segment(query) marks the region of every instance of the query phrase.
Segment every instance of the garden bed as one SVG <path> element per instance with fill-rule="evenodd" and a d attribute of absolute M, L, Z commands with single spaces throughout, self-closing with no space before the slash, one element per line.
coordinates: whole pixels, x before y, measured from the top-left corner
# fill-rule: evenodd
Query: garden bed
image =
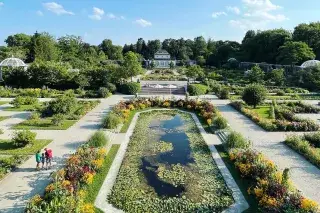
<path fill-rule="evenodd" d="M 0 140 L 0 154 L 5 155 L 31 155 L 35 154 L 38 150 L 40 150 L 52 141 L 53 140 L 35 140 L 34 144 L 23 147 L 18 148 L 15 146 L 14 145 L 11 140 Z"/>
<path fill-rule="evenodd" d="M 190 114 L 174 111 L 156 111 L 146 112 L 141 114 L 137 123 L 116 181 L 111 194 L 108 199 L 114 206 L 127 212 L 198 212 L 196 211 L 220 212 L 230 206 L 234 201 L 232 197 L 231 192 L 226 185 L 222 176 L 218 168 L 213 160 L 209 149 L 202 137 Z"/>
<path fill-rule="evenodd" d="M 267 104 L 255 107 L 257 108 L 250 107 L 242 102 L 237 101 L 230 104 L 230 105 L 237 110 L 249 118 L 254 122 L 264 129 L 268 131 L 316 131 L 320 129 L 320 126 L 315 122 L 311 120 L 307 119 L 301 119 L 294 115 L 297 113 L 308 113 L 310 114 L 315 113 L 319 113 L 320 108 L 310 105 L 304 104 L 300 102 L 291 102 L 279 103 L 275 105 L 271 104 Z M 271 112 L 272 108 L 274 112 Z"/>
<path fill-rule="evenodd" d="M 0 157 L 0 180 L 4 178 L 8 173 L 14 169 L 23 162 L 28 157 L 24 156 L 21 156 L 16 155 L 12 156 Z"/>
<path fill-rule="evenodd" d="M 50 117 L 48 117 L 44 119 L 39 119 L 36 124 L 34 121 L 28 120 L 22 122 L 12 127 L 12 129 L 21 130 L 65 130 L 69 128 L 75 124 L 78 120 L 63 120 L 60 125 L 54 125 L 52 122 L 52 118 Z"/>
<path fill-rule="evenodd" d="M 310 162 L 316 166 L 320 169 L 320 133 L 311 133 L 309 134 L 305 134 L 301 136 L 288 136 L 285 141 L 285 144 L 303 156 Z"/>

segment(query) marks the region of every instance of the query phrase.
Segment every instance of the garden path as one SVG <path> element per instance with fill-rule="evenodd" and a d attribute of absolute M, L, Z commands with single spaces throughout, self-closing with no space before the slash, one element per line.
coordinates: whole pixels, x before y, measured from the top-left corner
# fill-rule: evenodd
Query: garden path
<path fill-rule="evenodd" d="M 288 147 L 283 142 L 287 135 L 292 133 L 284 132 L 268 132 L 261 128 L 244 115 L 240 113 L 232 107 L 228 105 L 229 101 L 216 99 L 216 97 L 210 97 L 212 98 L 211 102 L 220 110 L 222 114 L 228 121 L 232 130 L 239 132 L 252 142 L 253 148 L 263 153 L 271 160 L 282 170 L 286 168 L 290 168 L 290 172 L 291 178 L 296 187 L 307 197 L 320 203 L 320 170 L 309 162 L 299 154 Z"/>
<path fill-rule="evenodd" d="M 0 213 L 7 213 L 22 212 L 25 206 L 27 201 L 36 194 L 43 193 L 45 188 L 50 180 L 50 174 L 53 170 L 44 170 L 37 172 L 35 170 L 35 161 L 33 157 L 24 163 L 15 171 L 8 175 L 5 179 L 0 182 Z M 121 100 L 125 98 L 131 98 L 127 96 L 125 97 L 121 95 L 115 95 L 105 99 L 101 100 L 101 104 L 100 104 L 86 115 L 74 125 L 67 130 L 63 131 L 39 131 L 37 132 L 45 137 L 48 132 L 54 141 L 47 146 L 53 150 L 54 157 L 54 161 L 57 164 L 54 169 L 55 170 L 63 165 L 64 161 L 70 153 L 74 153 L 77 147 L 88 139 L 94 132 L 100 128 L 102 118 L 111 108 Z"/>

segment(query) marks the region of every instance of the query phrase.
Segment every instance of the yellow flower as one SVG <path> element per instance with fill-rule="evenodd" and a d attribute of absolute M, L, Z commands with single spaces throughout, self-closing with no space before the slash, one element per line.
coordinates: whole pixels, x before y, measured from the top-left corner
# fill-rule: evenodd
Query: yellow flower
<path fill-rule="evenodd" d="M 96 168 L 98 169 L 102 167 L 103 163 L 104 160 L 100 158 L 101 159 L 93 160 L 92 163 L 95 167 Z"/>
<path fill-rule="evenodd" d="M 62 181 L 62 184 L 61 184 L 63 188 L 68 188 L 71 184 L 71 182 L 67 180 Z"/>
<path fill-rule="evenodd" d="M 263 195 L 263 196 L 259 202 L 260 207 L 261 206 L 268 207 L 274 207 L 278 206 L 278 202 L 277 202 L 276 198 L 268 196 L 269 195 Z"/>
<path fill-rule="evenodd" d="M 212 119 L 207 119 L 207 124 L 210 125 L 212 124 Z"/>
<path fill-rule="evenodd" d="M 81 207 L 80 212 L 83 213 L 94 213 L 95 211 L 95 209 L 93 205 L 91 204 L 85 204 Z"/>
<path fill-rule="evenodd" d="M 55 188 L 54 184 L 52 183 L 48 185 L 45 190 L 47 192 L 52 192 Z"/>
<path fill-rule="evenodd" d="M 98 152 L 98 154 L 100 157 L 104 157 L 106 154 L 107 150 L 104 148 L 100 148 Z"/>
<path fill-rule="evenodd" d="M 258 198 L 262 197 L 263 193 L 263 189 L 259 188 L 255 188 L 254 191 L 254 192 L 257 198 L 258 196 Z"/>
<path fill-rule="evenodd" d="M 92 184 L 94 176 L 92 173 L 87 172 L 87 174 L 86 172 L 84 176 L 83 177 L 83 181 L 87 184 L 89 185 Z"/>
<path fill-rule="evenodd" d="M 86 193 L 86 191 L 81 189 L 80 191 L 79 189 L 78 196 L 81 198 L 85 197 Z"/>
<path fill-rule="evenodd" d="M 233 161 L 235 160 L 236 156 L 234 153 L 230 153 L 229 156 L 230 160 Z"/>
<path fill-rule="evenodd" d="M 128 107 L 129 110 L 134 110 L 135 108 L 133 104 L 129 104 Z"/>
<path fill-rule="evenodd" d="M 303 198 L 301 204 L 301 208 L 307 211 L 310 211 L 317 210 L 319 206 L 318 205 L 315 201 L 305 198 Z"/>
<path fill-rule="evenodd" d="M 37 205 L 38 204 L 43 200 L 40 195 L 36 194 L 38 195 L 36 195 L 31 199 L 31 203 L 34 205 Z"/>

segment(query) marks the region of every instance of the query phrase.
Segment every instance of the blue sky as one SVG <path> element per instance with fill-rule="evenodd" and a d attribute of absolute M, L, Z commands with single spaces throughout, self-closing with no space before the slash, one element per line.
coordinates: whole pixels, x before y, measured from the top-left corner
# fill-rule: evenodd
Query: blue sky
<path fill-rule="evenodd" d="M 22 33 L 32 34 L 36 31 L 45 31 L 57 37 L 69 34 L 79 35 L 87 42 L 98 45 L 104 38 L 110 38 L 117 44 L 122 45 L 126 43 L 136 42 L 138 38 L 142 37 L 146 40 L 150 39 L 181 38 L 193 38 L 200 35 L 217 40 L 235 40 L 240 41 L 247 29 L 266 29 L 282 27 L 291 30 L 298 24 L 302 22 L 320 21 L 319 11 L 320 5 L 320 0 L 192 0 L 46 0 L 0 0 L 0 45 L 4 44 L 4 40 L 9 34 Z"/>

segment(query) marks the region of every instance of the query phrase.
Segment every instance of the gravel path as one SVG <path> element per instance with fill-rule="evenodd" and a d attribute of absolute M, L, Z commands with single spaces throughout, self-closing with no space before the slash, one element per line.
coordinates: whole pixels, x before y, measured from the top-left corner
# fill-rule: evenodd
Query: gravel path
<path fill-rule="evenodd" d="M 288 147 L 283 142 L 287 135 L 293 133 L 277 132 L 268 132 L 262 129 L 248 118 L 240 113 L 232 107 L 228 105 L 229 101 L 217 100 L 213 100 L 212 103 L 218 107 L 222 114 L 228 121 L 232 130 L 239 132 L 251 141 L 253 145 L 253 148 L 263 153 L 271 160 L 275 162 L 278 167 L 282 170 L 286 168 L 290 168 L 290 172 L 291 178 L 296 187 L 307 197 L 320 203 L 320 170 L 309 162 L 303 157 Z"/>
<path fill-rule="evenodd" d="M 0 182 L 0 212 L 3 213 L 23 212 L 23 210 L 27 201 L 36 194 L 43 192 L 50 180 L 50 174 L 53 170 L 35 172 L 35 159 L 32 157 L 23 164 L 14 172 L 8 175 L 5 179 Z M 73 126 L 64 131 L 56 131 L 55 135 L 53 130 L 47 132 L 53 140 L 54 141 L 47 146 L 53 150 L 54 160 L 57 164 L 54 169 L 55 170 L 63 165 L 64 161 L 70 153 L 74 153 L 77 147 L 88 139 L 94 132 L 100 128 L 102 118 L 109 110 L 114 105 L 124 98 L 122 95 L 114 95 L 107 99 L 102 100 L 101 104 L 91 111 Z M 38 132 L 43 136 L 47 135 L 45 130 Z"/>

